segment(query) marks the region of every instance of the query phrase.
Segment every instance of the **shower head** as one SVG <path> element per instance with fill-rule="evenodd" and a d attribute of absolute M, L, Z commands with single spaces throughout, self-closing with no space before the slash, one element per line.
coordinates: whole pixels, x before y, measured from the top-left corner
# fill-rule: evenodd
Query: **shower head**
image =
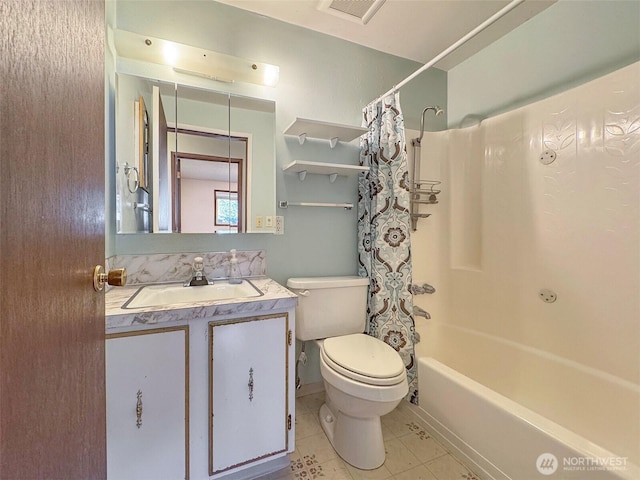
<path fill-rule="evenodd" d="M 444 110 L 437 105 L 433 106 L 431 106 L 425 107 L 421 114 L 420 137 L 416 139 L 415 139 L 417 144 L 420 145 L 424 132 L 424 117 L 426 112 L 430 110 L 434 112 L 436 116 L 441 116 L 444 112 Z"/>
<path fill-rule="evenodd" d="M 434 111 L 435 115 L 438 116 L 443 114 L 444 112 L 444 110 L 437 105 L 434 106 L 426 107 L 423 112 L 423 114 L 430 110 Z"/>

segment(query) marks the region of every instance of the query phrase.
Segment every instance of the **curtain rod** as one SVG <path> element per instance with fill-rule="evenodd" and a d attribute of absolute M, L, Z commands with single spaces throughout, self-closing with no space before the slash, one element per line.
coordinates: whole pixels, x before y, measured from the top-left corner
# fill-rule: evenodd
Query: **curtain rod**
<path fill-rule="evenodd" d="M 486 20 L 449 47 L 439 54 L 401 82 L 388 91 L 371 102 L 366 106 L 371 105 L 379 102 L 387 96 L 395 92 L 443 58 L 483 30 L 525 1 L 526 0 L 512 0 L 511 2 Z"/>

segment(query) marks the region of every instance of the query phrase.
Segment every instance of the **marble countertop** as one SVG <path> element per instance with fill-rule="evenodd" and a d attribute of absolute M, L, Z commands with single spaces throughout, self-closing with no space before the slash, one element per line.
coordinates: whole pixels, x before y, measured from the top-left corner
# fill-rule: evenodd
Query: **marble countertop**
<path fill-rule="evenodd" d="M 233 315 L 252 315 L 265 313 L 271 310 L 283 310 L 294 308 L 297 304 L 297 295 L 282 286 L 268 277 L 255 277 L 249 279 L 264 295 L 257 297 L 229 299 L 185 304 L 164 305 L 160 307 L 149 307 L 130 309 L 123 309 L 122 305 L 143 285 L 135 285 L 119 288 L 112 288 L 105 294 L 106 326 L 106 332 L 127 327 L 135 328 L 166 323 Z"/>

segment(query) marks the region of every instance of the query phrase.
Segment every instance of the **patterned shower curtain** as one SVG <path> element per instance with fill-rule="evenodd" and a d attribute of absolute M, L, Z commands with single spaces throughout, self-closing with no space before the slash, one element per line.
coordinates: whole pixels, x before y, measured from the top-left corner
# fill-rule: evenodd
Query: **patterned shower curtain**
<path fill-rule="evenodd" d="M 382 340 L 398 351 L 405 364 L 409 385 L 408 401 L 418 403 L 417 378 L 417 369 L 414 350 L 415 331 L 412 296 L 410 289 L 412 278 L 410 241 L 409 181 L 403 117 L 399 101 L 399 93 L 396 92 L 375 105 L 370 105 L 363 109 L 363 125 L 369 129 L 369 133 L 361 137 L 360 154 L 360 165 L 370 166 L 370 171 L 360 175 L 358 209 L 359 275 L 368 277 L 370 281 L 367 315 L 368 319 L 369 334 Z"/>

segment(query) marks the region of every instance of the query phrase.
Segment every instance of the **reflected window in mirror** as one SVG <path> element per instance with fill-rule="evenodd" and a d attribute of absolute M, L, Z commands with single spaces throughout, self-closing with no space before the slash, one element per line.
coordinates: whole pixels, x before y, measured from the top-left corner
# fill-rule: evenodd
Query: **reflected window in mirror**
<path fill-rule="evenodd" d="M 239 213 L 238 195 L 238 191 L 215 190 L 215 223 L 216 227 L 224 227 L 229 230 L 235 229 L 237 232 L 238 224 L 238 211 Z"/>

